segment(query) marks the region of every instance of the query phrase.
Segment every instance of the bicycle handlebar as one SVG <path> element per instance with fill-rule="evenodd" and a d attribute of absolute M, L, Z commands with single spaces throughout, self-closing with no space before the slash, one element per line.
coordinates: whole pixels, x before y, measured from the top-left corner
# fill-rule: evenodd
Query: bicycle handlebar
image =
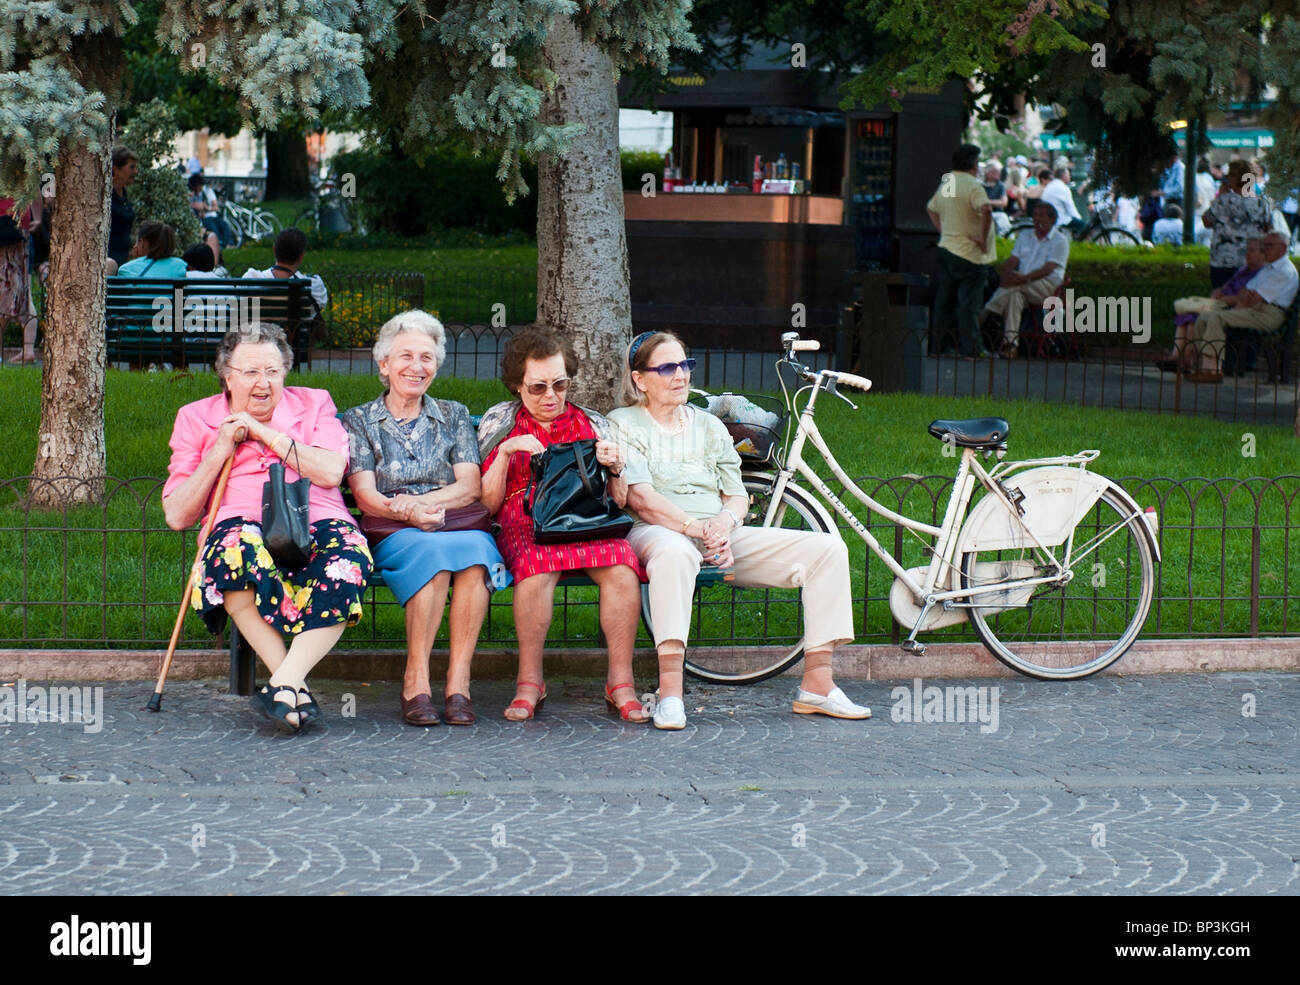
<path fill-rule="evenodd" d="M 869 390 L 872 384 L 871 380 L 864 377 L 849 373 L 834 371 L 824 371 L 838 381 L 838 383 L 865 391 Z"/>

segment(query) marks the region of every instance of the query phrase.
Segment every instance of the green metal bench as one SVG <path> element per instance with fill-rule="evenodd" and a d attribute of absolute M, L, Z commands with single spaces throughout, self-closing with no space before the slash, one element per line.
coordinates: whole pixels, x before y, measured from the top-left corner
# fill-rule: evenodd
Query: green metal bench
<path fill-rule="evenodd" d="M 243 640 L 232 620 L 228 623 L 230 636 L 229 651 L 230 668 L 229 685 L 230 693 L 246 696 L 251 694 L 255 688 L 256 658 L 251 647 Z M 724 580 L 724 572 L 718 568 L 704 567 L 699 572 L 696 579 L 696 587 L 717 583 Z M 558 582 L 558 588 L 579 587 L 591 587 L 596 584 L 583 572 L 564 576 Z M 643 622 L 650 630 L 649 607 L 649 584 L 641 584 L 642 601 L 641 608 Z M 377 571 L 372 574 L 366 586 L 373 593 L 376 589 L 387 588 L 381 574 Z M 476 429 L 480 421 L 480 415 L 470 417 Z M 350 492 L 345 490 L 345 498 L 353 508 Z"/>
<path fill-rule="evenodd" d="M 255 319 L 283 325 L 299 366 L 310 363 L 310 329 L 316 311 L 310 295 L 310 281 L 304 279 L 200 278 L 174 280 L 108 277 L 105 322 L 108 362 L 125 362 L 135 367 L 164 362 L 177 366 L 212 363 L 226 329 Z"/>
<path fill-rule="evenodd" d="M 250 695 L 255 688 L 256 657 L 231 620 L 228 624 L 230 639 L 229 651 L 230 665 L 229 689 L 231 694 Z M 701 568 L 696 580 L 696 587 L 722 582 L 725 574 L 718 568 Z M 560 588 L 594 586 L 594 582 L 584 573 L 562 576 L 558 584 Z M 649 585 L 644 583 L 641 587 L 642 593 L 642 618 L 649 630 Z M 370 591 L 387 587 L 380 573 L 374 572 L 366 586 Z"/>

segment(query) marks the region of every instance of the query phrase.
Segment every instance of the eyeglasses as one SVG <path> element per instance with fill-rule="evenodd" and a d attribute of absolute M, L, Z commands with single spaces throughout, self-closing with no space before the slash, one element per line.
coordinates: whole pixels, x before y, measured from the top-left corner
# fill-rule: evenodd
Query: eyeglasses
<path fill-rule="evenodd" d="M 565 393 L 569 387 L 570 383 L 569 379 L 562 378 L 557 380 L 552 383 L 538 382 L 526 384 L 526 388 L 531 395 L 538 396 L 545 394 L 548 390 L 552 390 L 557 396 Z"/>
<path fill-rule="evenodd" d="M 682 370 L 684 374 L 689 375 L 696 365 L 698 360 L 692 358 L 688 358 L 678 363 L 665 363 L 657 366 L 647 367 L 646 372 L 655 372 L 664 378 L 672 378 L 678 369 Z"/>
<path fill-rule="evenodd" d="M 243 380 L 249 383 L 254 383 L 262 379 L 270 383 L 275 383 L 282 379 L 286 373 L 282 367 L 270 367 L 263 369 L 241 369 L 234 367 L 230 367 L 230 371 L 241 376 Z"/>

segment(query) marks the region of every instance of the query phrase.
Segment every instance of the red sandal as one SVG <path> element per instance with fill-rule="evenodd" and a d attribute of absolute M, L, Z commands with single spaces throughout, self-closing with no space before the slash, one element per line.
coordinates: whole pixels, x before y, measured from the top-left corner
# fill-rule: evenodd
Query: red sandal
<path fill-rule="evenodd" d="M 540 710 L 546 698 L 545 684 L 537 684 L 525 681 L 517 681 L 516 688 L 528 687 L 534 689 L 539 693 L 536 701 L 532 702 L 519 698 L 514 699 L 505 710 L 505 717 L 512 721 L 527 721 L 534 717 L 534 714 Z M 516 709 L 526 712 L 523 718 L 513 718 L 507 713 Z"/>
<path fill-rule="evenodd" d="M 639 700 L 632 699 L 619 706 L 613 698 L 613 692 L 624 687 L 631 688 L 635 691 L 635 686 L 631 683 L 606 686 L 605 701 L 610 711 L 619 715 L 623 721 L 641 724 L 649 721 L 650 717 Z M 637 718 L 630 717 L 636 712 L 646 716 Z"/>

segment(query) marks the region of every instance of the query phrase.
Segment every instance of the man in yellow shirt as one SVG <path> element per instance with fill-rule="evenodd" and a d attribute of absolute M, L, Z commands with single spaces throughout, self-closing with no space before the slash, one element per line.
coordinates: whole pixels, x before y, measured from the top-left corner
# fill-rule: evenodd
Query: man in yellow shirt
<path fill-rule="evenodd" d="M 962 357 L 987 356 L 980 338 L 978 320 L 988 268 L 996 260 L 991 203 L 977 177 L 980 150 L 975 144 L 963 144 L 953 154 L 953 170 L 943 175 L 938 189 L 927 204 L 929 219 L 940 234 L 939 273 L 934 310 L 934 326 L 940 339 L 956 339 Z"/>

